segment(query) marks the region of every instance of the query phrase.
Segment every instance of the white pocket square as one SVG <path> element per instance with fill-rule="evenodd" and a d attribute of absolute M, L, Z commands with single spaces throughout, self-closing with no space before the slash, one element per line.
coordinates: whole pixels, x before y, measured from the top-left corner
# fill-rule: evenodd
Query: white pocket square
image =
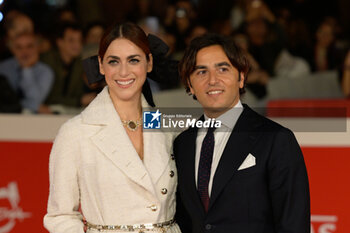
<path fill-rule="evenodd" d="M 243 162 L 238 169 L 238 170 L 242 170 L 256 165 L 256 158 L 250 153 L 249 153 L 245 160 Z"/>

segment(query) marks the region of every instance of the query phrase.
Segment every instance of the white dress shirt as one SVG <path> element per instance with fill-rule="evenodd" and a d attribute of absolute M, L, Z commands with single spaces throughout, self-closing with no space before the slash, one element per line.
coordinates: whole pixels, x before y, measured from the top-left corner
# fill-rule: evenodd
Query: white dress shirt
<path fill-rule="evenodd" d="M 215 140 L 213 156 L 211 168 L 211 172 L 210 177 L 208 188 L 209 195 L 210 197 L 213 180 L 214 175 L 227 142 L 236 123 L 243 110 L 243 106 L 240 101 L 234 106 L 234 107 L 215 119 L 221 122 L 221 128 L 214 131 L 214 136 Z M 197 135 L 196 142 L 195 166 L 195 177 L 196 185 L 197 187 L 198 175 L 198 170 L 200 158 L 200 154 L 202 143 L 207 132 L 207 128 L 200 128 Z M 204 114 L 205 120 L 209 118 Z"/>

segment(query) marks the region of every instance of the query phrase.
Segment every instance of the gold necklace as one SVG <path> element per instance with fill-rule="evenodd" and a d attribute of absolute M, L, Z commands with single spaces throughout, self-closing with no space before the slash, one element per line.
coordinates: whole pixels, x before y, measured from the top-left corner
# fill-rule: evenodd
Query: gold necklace
<path fill-rule="evenodd" d="M 127 127 L 128 129 L 132 131 L 136 131 L 141 124 L 141 122 L 142 118 L 139 119 L 135 121 L 131 120 L 121 120 L 123 125 Z"/>

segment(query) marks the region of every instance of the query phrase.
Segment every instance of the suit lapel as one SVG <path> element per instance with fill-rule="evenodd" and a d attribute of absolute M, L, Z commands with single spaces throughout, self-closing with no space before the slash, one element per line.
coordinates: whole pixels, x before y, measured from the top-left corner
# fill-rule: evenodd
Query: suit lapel
<path fill-rule="evenodd" d="M 238 120 L 230 136 L 220 160 L 214 176 L 212 190 L 210 199 L 209 210 L 221 192 L 229 181 L 234 175 L 249 153 L 256 140 L 258 136 L 257 129 L 262 123 L 254 116 L 255 114 L 246 104 L 244 110 Z"/>
<path fill-rule="evenodd" d="M 83 118 L 88 124 L 97 125 L 102 128 L 95 134 L 91 138 L 92 142 L 98 147 L 104 156 L 105 156 L 129 178 L 156 196 L 156 195 L 151 178 L 147 170 L 143 164 L 131 142 L 124 128 L 109 96 L 107 87 L 100 93 L 100 95 L 96 97 L 92 104 L 83 112 Z"/>

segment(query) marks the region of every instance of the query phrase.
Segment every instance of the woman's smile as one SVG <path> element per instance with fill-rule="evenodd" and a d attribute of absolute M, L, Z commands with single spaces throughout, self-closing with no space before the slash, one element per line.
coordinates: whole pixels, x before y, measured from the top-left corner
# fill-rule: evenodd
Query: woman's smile
<path fill-rule="evenodd" d="M 116 84 L 117 83 L 119 87 L 124 88 L 129 88 L 135 81 L 135 79 L 124 79 L 122 80 L 116 80 Z"/>

